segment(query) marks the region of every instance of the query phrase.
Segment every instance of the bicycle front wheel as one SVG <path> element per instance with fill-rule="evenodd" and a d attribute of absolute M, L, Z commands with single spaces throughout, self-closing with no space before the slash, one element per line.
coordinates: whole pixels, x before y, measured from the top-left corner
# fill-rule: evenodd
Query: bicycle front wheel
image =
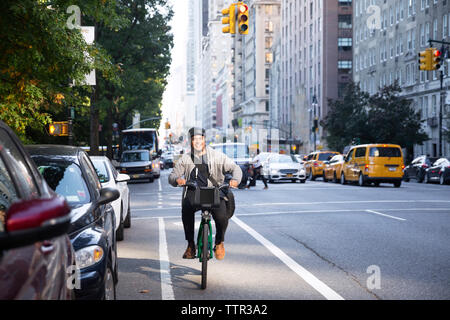
<path fill-rule="evenodd" d="M 201 254 L 202 264 L 202 274 L 201 287 L 202 289 L 206 289 L 207 283 L 207 266 L 209 255 L 210 250 L 209 245 L 209 231 L 210 233 L 209 227 L 206 223 L 204 226 L 203 224 L 202 237 L 202 250 Z"/>

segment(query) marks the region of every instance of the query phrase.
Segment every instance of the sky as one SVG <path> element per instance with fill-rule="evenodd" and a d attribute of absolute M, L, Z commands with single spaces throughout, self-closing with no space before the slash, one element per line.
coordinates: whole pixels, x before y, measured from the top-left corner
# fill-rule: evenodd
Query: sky
<path fill-rule="evenodd" d="M 188 0 L 169 0 L 169 3 L 173 6 L 174 16 L 171 23 L 172 31 L 174 38 L 174 46 L 172 50 L 172 55 L 171 74 L 168 79 L 168 84 L 165 92 L 163 96 L 163 102 L 162 111 L 163 119 L 160 124 L 163 127 L 167 117 L 170 120 L 171 109 L 169 105 L 171 97 L 181 93 L 185 88 L 179 88 L 179 84 L 175 82 L 173 75 L 176 69 L 183 67 L 184 69 L 186 62 L 186 53 L 187 31 L 187 25 L 188 19 L 187 8 Z M 164 132 L 160 131 L 161 135 Z"/>

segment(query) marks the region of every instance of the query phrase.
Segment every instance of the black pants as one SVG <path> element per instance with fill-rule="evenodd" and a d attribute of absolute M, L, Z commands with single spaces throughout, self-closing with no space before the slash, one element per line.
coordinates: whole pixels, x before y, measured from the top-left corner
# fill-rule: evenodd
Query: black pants
<path fill-rule="evenodd" d="M 188 198 L 185 198 L 182 203 L 182 219 L 185 233 L 185 237 L 187 241 L 194 242 L 195 224 L 195 212 L 199 211 L 199 209 L 194 208 Z M 212 210 L 212 216 L 215 222 L 216 229 L 215 244 L 219 244 L 224 241 L 225 234 L 228 224 L 229 219 L 227 215 L 227 212 L 225 200 L 221 199 L 220 203 L 220 207 Z"/>
<path fill-rule="evenodd" d="M 258 167 L 260 168 L 253 169 L 253 174 L 252 179 L 249 185 L 250 187 L 252 186 L 256 186 L 256 182 L 259 177 L 261 177 L 262 180 L 266 188 L 267 186 L 268 188 L 267 180 L 263 174 L 262 173 L 262 166 Z"/>

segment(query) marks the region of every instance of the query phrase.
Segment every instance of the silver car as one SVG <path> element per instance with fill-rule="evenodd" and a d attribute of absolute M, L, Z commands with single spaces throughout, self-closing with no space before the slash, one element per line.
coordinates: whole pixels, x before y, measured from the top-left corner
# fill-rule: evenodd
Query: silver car
<path fill-rule="evenodd" d="M 120 162 L 120 168 L 119 166 L 120 173 L 124 174 L 128 174 L 131 180 L 143 180 L 147 179 L 151 182 L 153 182 L 155 178 L 155 174 L 151 155 L 149 150 L 130 150 L 123 152 Z"/>
<path fill-rule="evenodd" d="M 278 181 L 288 181 L 305 183 L 306 179 L 306 174 L 305 169 L 303 165 L 299 163 L 295 156 L 279 154 L 271 154 L 266 160 L 263 164 L 263 173 L 266 178 L 271 182 Z"/>

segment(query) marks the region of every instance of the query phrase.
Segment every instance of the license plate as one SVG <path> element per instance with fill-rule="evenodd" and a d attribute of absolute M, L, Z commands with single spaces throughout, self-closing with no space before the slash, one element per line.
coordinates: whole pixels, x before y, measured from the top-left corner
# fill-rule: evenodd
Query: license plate
<path fill-rule="evenodd" d="M 293 177 L 293 174 L 288 174 L 285 176 L 289 177 Z"/>
<path fill-rule="evenodd" d="M 134 175 L 131 177 L 135 178 L 139 178 L 139 175 Z"/>
<path fill-rule="evenodd" d="M 389 170 L 389 171 L 394 172 L 398 169 L 394 167 L 390 167 Z"/>

